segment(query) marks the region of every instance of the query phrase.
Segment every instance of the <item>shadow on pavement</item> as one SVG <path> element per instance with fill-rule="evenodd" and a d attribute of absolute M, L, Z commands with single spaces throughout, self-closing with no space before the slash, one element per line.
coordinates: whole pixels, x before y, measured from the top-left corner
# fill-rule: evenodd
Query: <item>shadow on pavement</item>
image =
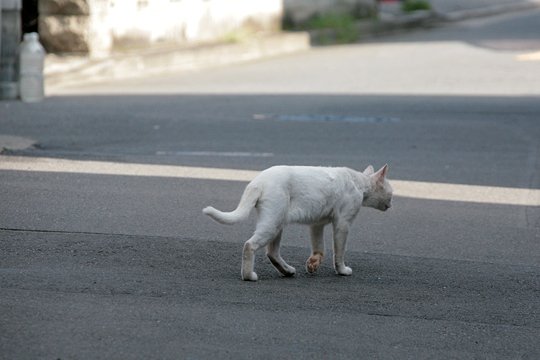
<path fill-rule="evenodd" d="M 392 357 L 407 354 L 413 356 L 446 357 L 449 353 L 461 356 L 526 356 L 533 358 L 538 355 L 538 269 L 534 268 L 383 255 L 352 253 L 349 260 L 356 265 L 353 277 L 337 277 L 326 264 L 317 275 L 309 276 L 300 271 L 296 279 L 282 279 L 262 260 L 258 267 L 263 279 L 256 284 L 238 281 L 237 250 L 232 244 L 163 238 L 78 234 L 5 232 L 1 253 L 14 255 L 2 258 L 2 300 L 5 310 L 0 315 L 3 338 L 11 341 L 0 343 L 4 355 L 27 355 L 31 357 L 152 357 L 157 354 L 166 358 L 182 355 L 228 358 L 282 354 L 298 358 L 351 357 L 358 353 Z M 304 249 L 285 247 L 284 254 L 293 263 L 303 263 L 307 254 Z"/>

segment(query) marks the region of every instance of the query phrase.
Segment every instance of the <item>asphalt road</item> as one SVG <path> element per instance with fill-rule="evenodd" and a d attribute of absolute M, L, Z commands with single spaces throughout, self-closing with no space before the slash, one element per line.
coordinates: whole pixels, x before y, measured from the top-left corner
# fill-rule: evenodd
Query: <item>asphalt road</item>
<path fill-rule="evenodd" d="M 529 60 L 540 48 L 540 11 L 458 23 L 434 30 L 409 33 L 364 44 L 324 48 L 285 57 L 220 69 L 56 90 L 44 103 L 30 105 L 17 102 L 0 102 L 0 133 L 34 139 L 38 145 L 31 149 L 4 153 L 0 164 L 0 256 L 0 357 L 21 359 L 116 358 L 501 358 L 540 358 L 540 207 L 469 201 L 465 190 L 461 202 L 398 196 L 390 212 L 361 211 L 350 236 L 347 259 L 354 272 L 352 277 L 336 277 L 327 258 L 317 275 L 307 275 L 302 267 L 309 254 L 307 229 L 296 225 L 285 229 L 283 257 L 298 270 L 296 278 L 281 278 L 261 253 L 257 260 L 258 283 L 240 282 L 241 247 L 253 229 L 254 219 L 230 228 L 213 223 L 200 212 L 205 205 L 234 209 L 246 183 L 241 181 L 159 177 L 148 172 L 135 176 L 91 173 L 5 170 L 6 157 L 24 156 L 30 167 L 41 158 L 70 159 L 90 168 L 89 160 L 116 163 L 259 170 L 278 163 L 358 167 L 390 163 L 390 179 L 415 182 L 443 183 L 514 189 L 540 189 L 540 61 Z M 332 249 L 327 231 L 327 249 Z"/>

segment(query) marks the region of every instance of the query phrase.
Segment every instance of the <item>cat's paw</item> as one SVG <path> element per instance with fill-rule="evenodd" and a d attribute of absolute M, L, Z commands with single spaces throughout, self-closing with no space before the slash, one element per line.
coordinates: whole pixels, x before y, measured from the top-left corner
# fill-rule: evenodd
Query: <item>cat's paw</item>
<path fill-rule="evenodd" d="M 319 266 L 321 265 L 322 259 L 322 255 L 320 254 L 315 254 L 311 256 L 310 256 L 306 262 L 306 269 L 308 273 L 313 273 L 318 270 Z"/>
<path fill-rule="evenodd" d="M 291 277 L 295 276 L 296 272 L 296 270 L 295 268 L 291 266 L 287 266 L 284 270 L 286 271 L 282 272 L 283 276 L 287 277 Z"/>
<path fill-rule="evenodd" d="M 353 272 L 351 268 L 347 266 L 339 266 L 341 267 L 336 267 L 336 273 L 339 275 L 345 276 L 349 276 L 352 275 L 352 271 Z"/>
<path fill-rule="evenodd" d="M 251 272 L 246 274 L 242 273 L 242 280 L 247 281 L 257 281 L 258 279 L 258 277 L 256 273 L 255 272 Z"/>

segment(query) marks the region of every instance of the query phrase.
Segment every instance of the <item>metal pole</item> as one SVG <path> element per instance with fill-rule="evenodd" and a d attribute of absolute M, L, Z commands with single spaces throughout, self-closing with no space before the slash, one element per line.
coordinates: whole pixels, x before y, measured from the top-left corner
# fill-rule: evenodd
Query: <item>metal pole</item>
<path fill-rule="evenodd" d="M 18 48 L 21 38 L 21 0 L 1 0 L 0 13 L 0 99 L 15 99 L 18 95 Z"/>

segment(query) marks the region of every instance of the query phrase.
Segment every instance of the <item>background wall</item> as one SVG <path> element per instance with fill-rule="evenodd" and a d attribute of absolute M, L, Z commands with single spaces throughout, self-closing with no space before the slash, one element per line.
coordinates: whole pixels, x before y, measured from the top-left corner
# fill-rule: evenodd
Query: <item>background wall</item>
<path fill-rule="evenodd" d="M 270 32 L 279 30 L 283 11 L 282 0 L 267 0 L 261 1 L 245 0 L 72 0 L 39 0 L 39 30 L 42 41 L 49 52 L 81 52 L 96 56 L 107 55 L 114 48 L 141 46 L 157 43 L 189 44 L 219 41 L 228 34 L 241 31 L 260 32 Z"/>

